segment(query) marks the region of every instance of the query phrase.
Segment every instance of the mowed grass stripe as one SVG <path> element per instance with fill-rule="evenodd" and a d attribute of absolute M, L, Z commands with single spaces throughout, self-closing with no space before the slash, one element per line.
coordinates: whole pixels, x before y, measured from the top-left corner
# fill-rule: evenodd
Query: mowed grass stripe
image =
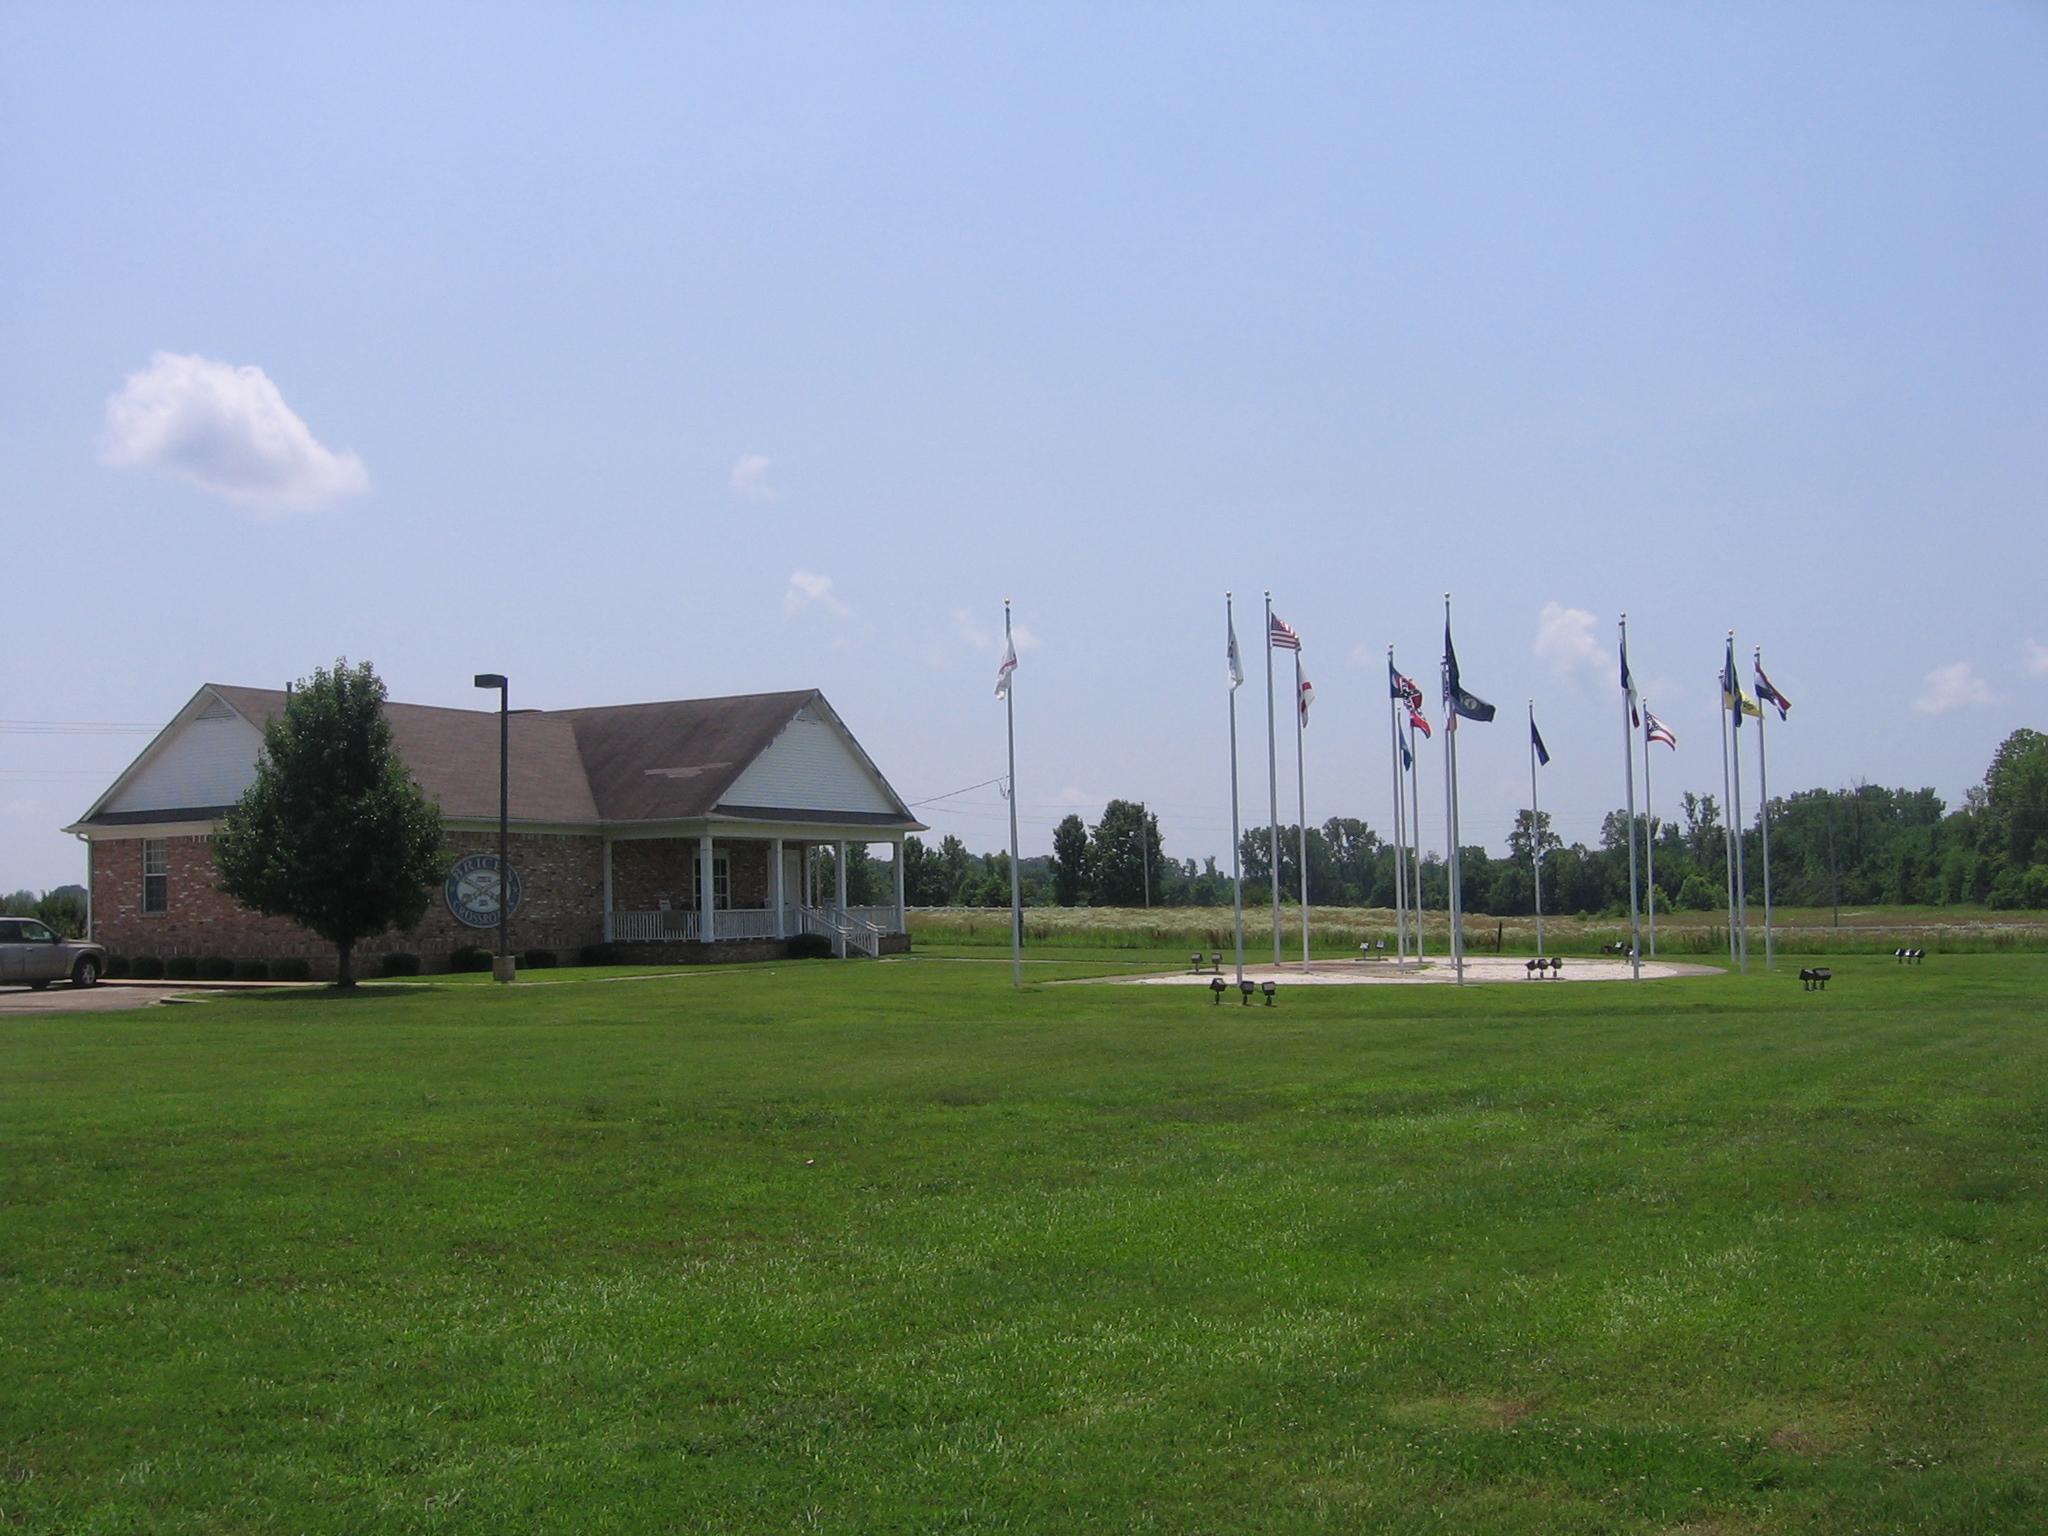
<path fill-rule="evenodd" d="M 8 1168 L 0 1299 L 0 1518 L 47 1531 L 565 1529 L 1425 1529 L 2014 1530 L 2040 1523 L 2047 1057 L 2034 1019 L 2048 960 L 1974 955 L 1917 968 L 1839 957 L 1828 993 L 1803 994 L 1787 971 L 1643 985 L 1284 989 L 1279 1008 L 1214 1007 L 1198 990 L 1034 985 L 1014 995 L 1003 967 L 805 963 L 627 986 L 393 988 L 353 1000 L 254 997 L 139 1015 L 10 1019 L 0 1033 L 0 1151 Z"/>

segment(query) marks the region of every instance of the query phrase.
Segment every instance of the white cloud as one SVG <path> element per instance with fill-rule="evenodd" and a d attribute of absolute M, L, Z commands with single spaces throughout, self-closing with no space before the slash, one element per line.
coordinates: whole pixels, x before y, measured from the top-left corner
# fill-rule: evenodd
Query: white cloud
<path fill-rule="evenodd" d="M 839 617 L 849 617 L 852 611 L 848 605 L 833 594 L 833 579 L 827 576 L 799 569 L 792 573 L 784 597 L 785 614 L 794 615 L 814 604 Z"/>
<path fill-rule="evenodd" d="M 2037 677 L 2048 676 L 2048 647 L 2030 638 L 2026 643 L 2024 667 L 2028 675 Z"/>
<path fill-rule="evenodd" d="M 158 352 L 147 368 L 131 375 L 106 403 L 104 457 L 110 466 L 156 468 L 241 504 L 268 510 L 304 510 L 369 489 L 364 463 L 353 453 L 336 453 L 319 443 L 260 367 L 232 365 L 203 357 Z"/>
<path fill-rule="evenodd" d="M 1957 662 L 1926 673 L 1921 693 L 1912 706 L 1920 713 L 1941 714 L 1961 708 L 1991 704 L 1996 700 L 1988 684 L 1969 662 Z"/>
<path fill-rule="evenodd" d="M 1586 610 L 1565 607 L 1552 600 L 1544 604 L 1539 614 L 1534 649 L 1536 656 L 1549 662 L 1561 673 L 1583 666 L 1598 669 L 1605 665 L 1605 655 L 1596 637 L 1597 617 Z"/>
<path fill-rule="evenodd" d="M 969 609 L 955 609 L 953 615 L 956 632 L 969 647 L 978 651 L 995 652 L 1001 649 L 1001 630 L 983 626 L 977 622 Z M 1040 642 L 1030 627 L 1012 621 L 1011 632 L 1019 654 L 1039 648 Z"/>
<path fill-rule="evenodd" d="M 757 454 L 746 454 L 736 461 L 730 472 L 729 481 L 732 492 L 742 500 L 759 503 L 771 502 L 776 499 L 776 491 L 767 478 L 772 464 L 768 457 Z"/>

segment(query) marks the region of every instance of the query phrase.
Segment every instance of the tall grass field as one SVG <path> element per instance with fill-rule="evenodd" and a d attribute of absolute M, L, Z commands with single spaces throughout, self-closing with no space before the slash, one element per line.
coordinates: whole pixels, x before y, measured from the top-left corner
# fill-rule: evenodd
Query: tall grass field
<path fill-rule="evenodd" d="M 138 1012 L 0 1017 L 0 1529 L 56 1533 L 843 1531 L 2020 1532 L 2048 1529 L 2048 955 L 1834 956 L 1828 991 L 1802 991 L 1794 968 L 1631 984 L 1288 988 L 1273 1007 L 1214 1004 L 1201 988 L 1080 983 L 1138 962 L 1185 966 L 1180 937 L 1155 951 L 1035 949 L 1019 993 L 1005 956 L 973 943 L 894 960 L 378 985 L 353 998 L 270 992 Z"/>
<path fill-rule="evenodd" d="M 1902 947 L 1951 954 L 2023 951 L 2048 953 L 2048 914 L 1963 907 L 1889 907 L 1867 909 L 1785 908 L 1774 913 L 1776 942 L 1788 951 L 1810 955 L 1885 954 Z M 1234 912 L 1228 908 L 1027 908 L 1024 917 L 1026 943 L 1125 949 L 1209 950 L 1234 946 Z M 1396 948 L 1397 915 L 1391 908 L 1311 908 L 1311 950 L 1318 957 L 1357 953 L 1360 943 Z M 928 944 L 1009 946 L 1009 909 L 927 908 L 909 913 L 912 935 Z M 1659 956 L 1677 959 L 1728 954 L 1729 928 L 1724 911 L 1656 913 L 1654 925 Z M 1544 952 L 1587 955 L 1628 940 L 1630 923 L 1625 912 L 1616 915 L 1548 917 L 1543 922 Z M 1464 920 L 1467 953 L 1537 953 L 1535 918 L 1467 913 Z M 1254 903 L 1248 886 L 1245 931 L 1247 954 L 1271 954 L 1272 916 L 1262 886 Z M 1424 912 L 1422 934 L 1426 954 L 1447 951 L 1448 925 L 1443 911 Z M 1300 908 L 1287 902 L 1281 908 L 1282 943 L 1287 953 L 1300 957 Z M 1748 935 L 1753 956 L 1764 953 L 1762 908 L 1752 908 Z"/>

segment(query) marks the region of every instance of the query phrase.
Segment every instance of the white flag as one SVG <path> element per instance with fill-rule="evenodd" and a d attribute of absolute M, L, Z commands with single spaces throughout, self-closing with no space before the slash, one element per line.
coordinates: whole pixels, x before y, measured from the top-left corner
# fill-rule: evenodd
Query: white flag
<path fill-rule="evenodd" d="M 1233 619 L 1228 621 L 1228 644 L 1227 653 L 1229 685 L 1232 692 L 1244 683 L 1244 673 Z"/>
<path fill-rule="evenodd" d="M 1005 653 L 999 666 L 998 680 L 995 689 L 995 697 L 1003 699 L 1008 697 L 1013 673 L 1017 665 L 1017 658 L 1013 640 L 1006 635 Z"/>

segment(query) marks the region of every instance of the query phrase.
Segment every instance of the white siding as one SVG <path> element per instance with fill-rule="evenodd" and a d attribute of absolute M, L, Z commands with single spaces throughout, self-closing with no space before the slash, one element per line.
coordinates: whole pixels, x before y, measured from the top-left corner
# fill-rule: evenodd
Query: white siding
<path fill-rule="evenodd" d="M 810 811 L 893 812 L 897 809 L 877 777 L 866 768 L 835 726 L 806 709 L 799 714 L 720 798 L 722 805 L 764 807 Z"/>
<path fill-rule="evenodd" d="M 252 781 L 261 745 L 261 733 L 245 719 L 231 715 L 227 718 L 195 718 L 176 730 L 103 808 L 110 813 L 223 806 L 236 802 Z"/>

